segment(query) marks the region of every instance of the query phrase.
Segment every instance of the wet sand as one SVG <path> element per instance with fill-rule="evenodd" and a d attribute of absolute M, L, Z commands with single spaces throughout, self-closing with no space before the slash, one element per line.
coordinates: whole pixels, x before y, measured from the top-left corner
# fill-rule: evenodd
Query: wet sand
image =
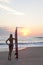
<path fill-rule="evenodd" d="M 19 56 L 18 60 L 16 59 L 14 54 L 15 52 L 13 50 L 12 55 L 12 60 L 10 61 L 9 62 L 7 56 L 8 58 L 8 52 L 7 51 L 5 52 L 0 52 L 0 65 L 43 65 L 43 47 L 30 47 L 20 50 L 19 51 Z"/>

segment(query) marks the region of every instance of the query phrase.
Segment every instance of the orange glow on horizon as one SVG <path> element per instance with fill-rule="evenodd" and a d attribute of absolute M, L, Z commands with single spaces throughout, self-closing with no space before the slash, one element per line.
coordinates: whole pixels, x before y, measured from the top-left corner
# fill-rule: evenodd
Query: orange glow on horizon
<path fill-rule="evenodd" d="M 27 28 L 22 27 L 17 29 L 18 31 L 18 35 L 23 36 L 30 36 L 31 34 L 31 30 Z M 12 31 L 14 33 L 16 28 L 14 27 L 12 28 L 8 28 L 8 32 L 9 30 L 12 34 Z"/>
<path fill-rule="evenodd" d="M 19 34 L 22 36 L 28 36 L 32 33 L 31 32 L 28 28 L 23 28 L 19 29 Z"/>
<path fill-rule="evenodd" d="M 43 36 L 43 28 L 41 27 L 42 28 L 38 28 L 32 27 L 34 28 L 24 27 L 19 27 L 17 28 L 18 34 L 18 35 L 22 36 L 26 36 L 24 37 L 29 36 Z M 15 31 L 16 27 L 12 27 L 14 26 L 10 27 L 1 27 L 6 29 L 4 30 L 6 30 L 13 34 L 14 33 L 15 35 Z"/>

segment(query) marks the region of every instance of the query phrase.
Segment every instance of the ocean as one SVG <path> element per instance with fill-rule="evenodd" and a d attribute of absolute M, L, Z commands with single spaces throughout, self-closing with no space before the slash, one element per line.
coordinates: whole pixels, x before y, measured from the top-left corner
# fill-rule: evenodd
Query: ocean
<path fill-rule="evenodd" d="M 18 36 L 18 47 L 19 51 L 21 49 L 23 49 L 27 47 L 43 47 L 43 37 L 37 37 L 39 36 L 35 37 L 23 37 L 19 38 Z M 9 36 L 0 36 L 0 51 L 8 51 L 8 44 L 7 46 L 6 41 L 8 37 Z M 15 48 L 15 40 L 14 42 L 14 46 L 13 51 Z M 8 43 L 9 43 L 9 42 L 8 41 Z"/>

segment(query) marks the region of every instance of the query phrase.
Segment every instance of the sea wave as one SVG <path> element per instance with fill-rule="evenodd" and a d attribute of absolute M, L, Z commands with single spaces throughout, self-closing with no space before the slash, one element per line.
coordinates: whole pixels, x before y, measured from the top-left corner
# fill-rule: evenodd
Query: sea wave
<path fill-rule="evenodd" d="M 25 45 L 30 44 L 41 44 L 39 45 L 43 44 L 43 42 L 29 42 L 27 43 L 18 43 L 18 45 L 24 45 L 27 44 Z M 0 43 L 0 45 L 8 45 L 5 43 Z M 15 44 L 14 42 L 13 44 Z"/>

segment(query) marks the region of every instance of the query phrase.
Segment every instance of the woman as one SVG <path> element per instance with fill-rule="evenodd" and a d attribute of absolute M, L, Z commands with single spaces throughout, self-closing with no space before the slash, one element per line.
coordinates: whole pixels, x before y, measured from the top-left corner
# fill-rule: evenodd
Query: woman
<path fill-rule="evenodd" d="M 9 49 L 8 60 L 11 60 L 11 56 L 13 48 L 13 40 L 15 40 L 15 37 L 14 39 L 12 34 L 10 34 L 10 36 L 6 41 L 6 42 L 9 47 Z M 8 40 L 10 43 L 8 45 Z"/>

